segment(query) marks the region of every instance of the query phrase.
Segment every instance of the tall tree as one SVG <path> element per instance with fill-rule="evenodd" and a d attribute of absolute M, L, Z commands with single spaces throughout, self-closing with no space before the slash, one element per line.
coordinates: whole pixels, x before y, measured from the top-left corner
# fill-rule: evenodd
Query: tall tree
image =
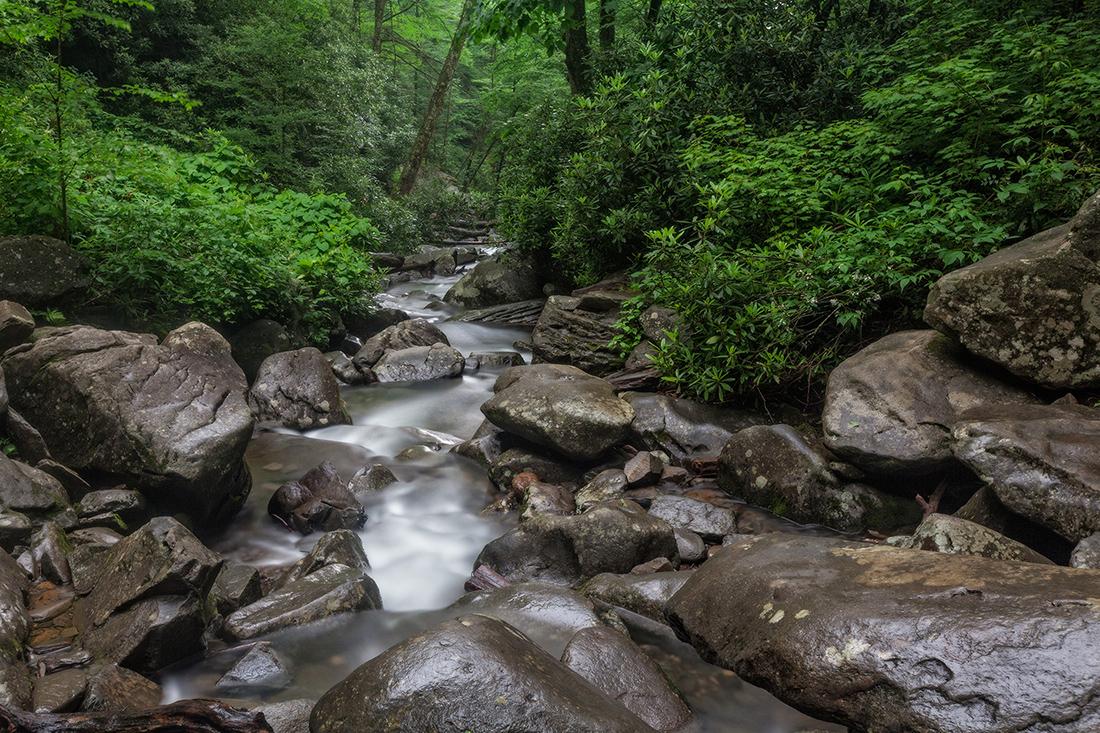
<path fill-rule="evenodd" d="M 464 0 L 457 26 L 453 35 L 449 50 L 424 113 L 418 134 L 412 146 L 408 161 L 402 173 L 398 187 L 398 194 L 407 195 L 412 191 L 431 144 L 435 129 L 445 105 L 451 83 L 467 37 L 470 30 L 470 23 L 477 0 Z"/>
<path fill-rule="evenodd" d="M 613 50 L 616 34 L 616 26 L 617 0 L 601 0 L 599 8 L 599 39 L 600 49 L 602 53 L 606 54 Z"/>
<path fill-rule="evenodd" d="M 587 95 L 591 90 L 591 57 L 587 29 L 586 6 L 585 0 L 566 0 L 563 24 L 565 47 L 565 60 L 567 76 L 573 95 Z"/>
<path fill-rule="evenodd" d="M 372 41 L 372 49 L 376 54 L 381 52 L 383 28 L 385 20 L 386 0 L 374 0 L 374 19 Z"/>

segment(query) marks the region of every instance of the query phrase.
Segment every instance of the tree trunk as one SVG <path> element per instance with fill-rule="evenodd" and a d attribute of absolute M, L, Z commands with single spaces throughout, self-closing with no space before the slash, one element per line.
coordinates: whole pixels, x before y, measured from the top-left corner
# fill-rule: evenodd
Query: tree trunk
<path fill-rule="evenodd" d="M 380 53 L 382 48 L 382 36 L 385 17 L 386 4 L 386 0 L 374 0 L 374 20 L 372 42 L 372 48 L 375 53 Z"/>
<path fill-rule="evenodd" d="M 184 700 L 168 705 L 136 712 L 36 714 L 0 705 L 0 733 L 179 733 L 184 730 L 190 733 L 271 733 L 272 729 L 262 713 L 233 708 L 215 700 Z"/>
<path fill-rule="evenodd" d="M 652 32 L 656 25 L 662 5 L 662 0 L 650 0 L 645 19 L 647 31 Z"/>
<path fill-rule="evenodd" d="M 614 48 L 616 32 L 616 9 L 613 4 L 618 0 L 601 0 L 599 10 L 599 41 L 601 52 L 606 55 L 610 53 Z"/>
<path fill-rule="evenodd" d="M 567 77 L 573 95 L 588 95 L 591 90 L 590 50 L 588 41 L 585 0 L 566 0 L 564 26 L 565 58 Z"/>
<path fill-rule="evenodd" d="M 430 146 L 439 116 L 443 109 L 448 93 L 469 29 L 470 22 L 476 0 L 464 0 L 458 25 L 453 36 L 451 45 L 424 114 L 419 132 L 411 150 L 408 162 L 401 176 L 398 189 L 399 195 L 407 195 L 412 191 Z"/>

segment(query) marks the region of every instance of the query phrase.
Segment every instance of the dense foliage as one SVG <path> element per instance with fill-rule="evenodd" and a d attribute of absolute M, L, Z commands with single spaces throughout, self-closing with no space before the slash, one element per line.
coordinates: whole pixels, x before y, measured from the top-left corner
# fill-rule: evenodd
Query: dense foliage
<path fill-rule="evenodd" d="M 1096 146 L 1100 138 L 1100 26 L 1096 16 L 1066 4 L 918 1 L 905 8 L 832 4 L 833 15 L 821 20 L 812 3 L 776 5 L 724 0 L 699 0 L 669 9 L 658 29 L 602 77 L 591 96 L 534 114 L 514 145 L 520 151 L 502 173 L 501 219 L 515 239 L 550 255 L 574 283 L 586 284 L 617 268 L 633 268 L 640 296 L 624 317 L 621 345 L 627 349 L 639 341 L 634 319 L 651 302 L 672 307 L 682 314 L 685 325 L 660 346 L 657 364 L 671 386 L 709 401 L 812 384 L 839 358 L 884 330 L 917 322 L 928 284 L 945 271 L 976 259 L 1008 241 L 1065 219 L 1100 181 Z"/>

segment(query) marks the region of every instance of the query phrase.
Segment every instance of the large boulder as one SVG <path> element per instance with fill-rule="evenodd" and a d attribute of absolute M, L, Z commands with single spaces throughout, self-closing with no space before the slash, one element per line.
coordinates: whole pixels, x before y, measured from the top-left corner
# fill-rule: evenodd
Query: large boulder
<path fill-rule="evenodd" d="M 1024 390 L 995 378 L 971 362 L 964 352 L 943 336 L 933 331 L 903 331 L 886 336 L 843 362 L 829 375 L 822 421 L 827 448 L 869 472 L 888 475 L 914 475 L 934 473 L 950 466 L 952 462 L 950 430 L 963 412 L 983 404 L 1026 403 L 1036 400 Z"/>
<path fill-rule="evenodd" d="M 584 305 L 600 309 L 604 304 L 594 300 L 590 302 L 576 296 L 554 295 L 547 300 L 532 334 L 533 352 L 535 361 L 573 365 L 590 373 L 603 376 L 623 368 L 624 360 L 619 350 L 609 345 L 611 341 L 617 334 L 616 325 L 619 317 L 619 304 L 603 309 L 591 310 Z"/>
<path fill-rule="evenodd" d="M 353 363 L 361 369 L 373 367 L 387 352 L 400 350 L 418 346 L 431 346 L 435 344 L 450 345 L 446 335 L 439 329 L 423 318 L 416 318 L 399 322 L 386 328 L 368 339 L 354 356 Z"/>
<path fill-rule="evenodd" d="M 534 299 L 542 296 L 542 283 L 536 268 L 529 258 L 517 256 L 513 253 L 505 253 L 484 259 L 461 278 L 444 296 L 444 301 L 468 308 L 480 308 Z"/>
<path fill-rule="evenodd" d="M 639 564 L 658 558 L 665 558 L 678 563 L 677 543 L 671 526 L 663 520 L 648 515 L 642 508 L 630 501 L 603 503 L 578 516 L 538 515 L 490 543 L 480 553 L 474 567 L 486 564 L 511 581 L 542 580 L 572 585 L 601 573 L 626 573 Z"/>
<path fill-rule="evenodd" d="M 954 454 L 986 481 L 1007 508 L 1058 533 L 1070 541 L 1078 541 L 1100 530 L 1100 411 L 1076 405 L 1006 405 L 975 410 L 964 415 L 954 430 Z"/>
<path fill-rule="evenodd" d="M 0 451 L 0 506 L 5 510 L 42 517 L 53 515 L 69 506 L 69 498 L 63 486 L 53 477 L 41 470 L 10 459 Z"/>
<path fill-rule="evenodd" d="M 931 326 L 958 339 L 969 351 L 1001 365 L 1017 375 L 1051 388 L 1100 387 L 1100 192 L 1087 200 L 1073 220 L 994 253 L 981 261 L 945 275 L 930 290 L 924 316 Z"/>
<path fill-rule="evenodd" d="M 416 382 L 457 377 L 462 374 L 466 361 L 461 353 L 448 345 L 438 343 L 431 346 L 420 346 L 388 352 L 374 365 L 373 372 L 380 383 L 396 382 Z"/>
<path fill-rule="evenodd" d="M 299 350 L 277 353 L 265 359 L 261 365 L 249 394 L 249 399 L 259 420 L 297 429 L 305 429 L 352 423 L 340 390 L 340 385 L 324 355 L 316 348 L 308 347 Z"/>
<path fill-rule="evenodd" d="M 653 729 L 505 623 L 484 616 L 469 615 L 444 623 L 395 646 L 360 667 L 320 698 L 311 715 L 310 730 L 314 733 L 379 730 L 414 733 L 449 730 L 485 733 L 511 733 L 521 731 L 551 731 L 563 733 L 642 733 Z"/>
<path fill-rule="evenodd" d="M 730 669 L 804 712 L 864 730 L 976 733 L 1051 730 L 1082 733 L 1100 728 L 1100 698 L 1094 693 L 1100 673 L 1100 607 L 1095 602 L 1100 572 L 968 556 L 952 555 L 785 534 L 768 534 L 733 543 L 705 563 L 670 600 L 665 610 L 674 628 L 710 662 Z"/>
<path fill-rule="evenodd" d="M 797 522 L 820 524 L 843 531 L 857 531 L 869 528 L 890 529 L 920 520 L 919 508 L 913 500 L 891 496 L 869 486 L 845 481 L 834 469 L 836 461 L 817 445 L 812 445 L 793 428 L 785 425 L 751 427 L 735 434 L 721 453 L 718 469 L 718 485 L 727 493 Z"/>
<path fill-rule="evenodd" d="M 769 422 L 764 416 L 747 411 L 706 405 L 668 395 L 644 392 L 625 392 L 619 396 L 632 406 L 636 415 L 628 430 L 627 442 L 641 449 L 663 451 L 678 463 L 694 457 L 716 457 L 734 433 L 749 427 Z"/>
<path fill-rule="evenodd" d="M 204 635 L 207 620 L 204 601 L 193 595 L 176 595 L 172 596 L 158 596 L 139 601 L 112 616 L 102 625 L 91 626 L 82 633 L 84 648 L 97 660 L 113 662 L 141 674 L 152 674 L 169 665 L 202 652 L 205 647 Z"/>
<path fill-rule="evenodd" d="M 0 353 L 27 340 L 33 332 L 35 325 L 34 318 L 25 307 L 12 301 L 0 300 Z"/>
<path fill-rule="evenodd" d="M 891 537 L 889 543 L 897 547 L 934 551 L 955 554 L 975 555 L 998 559 L 1051 564 L 1051 560 L 1025 545 L 979 524 L 954 516 L 937 513 L 932 513 L 924 519 L 911 536 Z"/>
<path fill-rule="evenodd" d="M 88 265 L 86 259 L 63 241 L 50 237 L 33 235 L 0 237 L 0 298 L 16 301 L 30 307 L 61 306 L 77 301 L 84 295 L 89 283 L 87 275 Z"/>
<path fill-rule="evenodd" d="M 214 357 L 192 350 L 170 335 L 161 346 L 150 336 L 78 326 L 38 329 L 31 342 L 7 352 L 2 363 L 14 407 L 42 434 L 54 459 L 72 469 L 111 478 L 143 492 L 155 504 L 190 514 L 199 522 L 220 522 L 235 513 L 249 492 L 251 479 L 242 457 L 253 430 L 253 419 L 246 401 L 244 373 L 227 357 Z"/>
<path fill-rule="evenodd" d="M 292 347 L 292 341 L 285 328 L 278 322 L 268 319 L 260 319 L 241 328 L 231 339 L 232 355 L 241 367 L 250 383 L 254 381 L 262 363 L 273 354 L 290 351 Z"/>
<path fill-rule="evenodd" d="M 482 411 L 491 422 L 506 431 L 544 447 L 550 448 L 570 458 L 583 460 L 594 459 L 622 440 L 634 416 L 633 408 L 616 395 L 611 385 L 574 367 L 555 365 L 535 365 L 508 368 L 495 383 L 495 395 L 481 407 Z"/>

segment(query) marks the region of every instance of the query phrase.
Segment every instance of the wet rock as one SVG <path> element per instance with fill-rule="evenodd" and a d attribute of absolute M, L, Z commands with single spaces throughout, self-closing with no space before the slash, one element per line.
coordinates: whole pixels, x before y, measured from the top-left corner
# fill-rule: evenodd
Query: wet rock
<path fill-rule="evenodd" d="M 45 236 L 32 235 L 28 236 L 9 236 L 0 238 L 0 298 L 12 300 L 29 307 L 60 306 L 77 302 L 83 297 L 88 287 L 88 264 L 85 258 L 63 241 Z"/>
<path fill-rule="evenodd" d="M 489 420 L 506 431 L 570 458 L 583 460 L 596 458 L 622 439 L 634 415 L 633 409 L 616 395 L 610 384 L 574 368 L 557 365 L 535 365 L 508 369 L 501 375 L 495 386 L 496 394 L 480 408 Z"/>
<path fill-rule="evenodd" d="M 79 708 L 84 696 L 87 683 L 87 671 L 77 668 L 61 670 L 37 679 L 35 683 L 33 698 L 33 711 L 41 713 L 73 712 Z"/>
<path fill-rule="evenodd" d="M 532 334 L 533 352 L 536 361 L 571 365 L 598 376 L 608 375 L 622 368 L 624 362 L 620 352 L 609 345 L 617 333 L 615 326 L 618 319 L 618 309 L 595 311 L 584 308 L 580 297 L 554 295 L 547 300 Z"/>
<path fill-rule="evenodd" d="M 999 499 L 1009 510 L 1045 526 L 1071 541 L 1077 541 L 1100 530 L 1100 463 L 1096 458 L 1100 445 L 1100 413 L 1089 408 L 1073 405 L 1006 405 L 975 410 L 965 414 L 954 430 L 954 454 L 989 484 Z"/>
<path fill-rule="evenodd" d="M 680 636 L 690 641 L 706 660 L 725 667 L 807 713 L 839 722 L 858 730 L 905 730 L 967 732 L 1042 729 L 1085 731 L 1100 725 L 1100 703 L 1093 692 L 1100 669 L 1100 616 L 1093 601 L 1100 573 L 1053 566 L 917 551 L 784 534 L 770 534 L 731 544 L 705 563 L 667 604 L 667 615 Z"/>
<path fill-rule="evenodd" d="M 919 522 L 921 515 L 918 505 L 910 498 L 895 497 L 868 486 L 843 481 L 834 471 L 835 461 L 822 449 L 809 443 L 792 427 L 784 425 L 750 427 L 735 434 L 721 453 L 718 469 L 718 485 L 730 495 L 759 506 L 796 522 L 820 524 L 842 531 L 860 531 L 867 528 L 888 529 Z"/>
<path fill-rule="evenodd" d="M 26 708 L 31 704 L 33 686 L 29 671 L 23 658 L 24 643 L 31 628 L 31 620 L 25 604 L 24 593 L 28 586 L 27 576 L 7 552 L 0 551 L 0 704 Z"/>
<path fill-rule="evenodd" d="M 218 680 L 215 686 L 219 691 L 228 694 L 240 694 L 251 695 L 281 690 L 289 686 L 293 681 L 289 668 L 269 642 L 261 642 L 256 644 Z"/>
<path fill-rule="evenodd" d="M 542 580 L 570 585 L 603 572 L 625 573 L 638 564 L 659 557 L 666 557 L 678 562 L 676 541 L 671 527 L 664 521 L 649 515 L 633 502 L 621 501 L 595 506 L 584 514 L 565 517 L 544 515 L 535 517 L 490 543 L 481 552 L 474 566 L 486 564 L 511 581 Z"/>
<path fill-rule="evenodd" d="M 48 447 L 40 432 L 23 417 L 17 410 L 9 407 L 3 423 L 5 429 L 10 440 L 17 450 L 20 457 L 29 464 L 35 464 L 42 460 L 50 459 L 51 455 Z"/>
<path fill-rule="evenodd" d="M 1093 195 L 1069 224 L 1047 230 L 1015 245 L 1003 249 L 974 264 L 946 274 L 931 288 L 924 316 L 929 325 L 958 339 L 967 350 L 990 360 L 1027 379 L 1051 388 L 1094 387 L 1100 385 L 1100 319 L 1096 318 L 1100 286 L 1100 231 L 1096 228 L 1100 215 L 1100 196 Z"/>
<path fill-rule="evenodd" d="M 85 647 L 96 659 L 110 661 L 143 674 L 152 674 L 166 666 L 201 652 L 205 647 L 203 638 L 206 622 L 202 599 L 193 595 L 164 595 L 140 601 L 111 616 L 102 624 L 89 627 L 82 636 Z"/>
<path fill-rule="evenodd" d="M 30 519 L 24 514 L 10 510 L 2 510 L 0 514 L 0 548 L 8 552 L 13 551 L 15 547 L 28 545 L 33 531 L 33 526 Z"/>
<path fill-rule="evenodd" d="M 46 473 L 9 458 L 0 451 L 0 503 L 6 510 L 36 515 L 50 515 L 69 506 L 67 493 L 58 481 Z"/>
<path fill-rule="evenodd" d="M 261 579 L 257 568 L 231 560 L 226 562 L 216 578 L 209 595 L 210 602 L 219 614 L 227 616 L 242 607 L 253 603 L 262 597 Z"/>
<path fill-rule="evenodd" d="M 551 655 L 559 657 L 572 637 L 581 629 L 603 625 L 601 618 L 591 600 L 577 592 L 560 586 L 538 582 L 524 582 L 493 590 L 467 593 L 446 610 L 456 617 L 474 613 L 504 622 L 515 628 Z"/>
<path fill-rule="evenodd" d="M 1100 533 L 1095 533 L 1083 539 L 1075 546 L 1070 559 L 1070 563 L 1071 567 L 1079 568 L 1100 569 Z"/>
<path fill-rule="evenodd" d="M 2 370 L 0 370 L 0 420 L 6 420 L 8 409 L 9 411 L 9 398 L 5 378 Z"/>
<path fill-rule="evenodd" d="M 338 564 L 325 566 L 302 578 L 286 584 L 266 597 L 235 612 L 226 619 L 222 634 L 230 641 L 241 641 L 254 638 L 280 629 L 303 625 L 346 612 L 383 607 L 377 587 L 372 579 L 364 575 L 360 569 Z"/>
<path fill-rule="evenodd" d="M 681 561 L 687 563 L 693 563 L 700 562 L 706 559 L 707 553 L 707 548 L 702 538 L 696 533 L 690 530 L 682 528 L 674 528 L 674 532 Z"/>
<path fill-rule="evenodd" d="M 665 624 L 664 611 L 665 602 L 693 575 L 691 571 L 657 573 L 648 575 L 606 573 L 595 576 L 584 584 L 579 590 L 586 596 L 614 606 L 619 607 Z"/>
<path fill-rule="evenodd" d="M 1051 564 L 1050 560 L 1023 544 L 1010 539 L 978 524 L 950 515 L 934 513 L 924 519 L 911 536 L 892 537 L 889 541 L 891 545 L 902 548 L 928 550 L 950 554 L 975 555 L 996 559 Z"/>
<path fill-rule="evenodd" d="M 667 462 L 659 453 L 651 451 L 640 451 L 629 459 L 625 465 L 623 470 L 628 483 L 632 487 L 638 487 L 652 484 L 659 480 Z"/>
<path fill-rule="evenodd" d="M 328 532 L 322 535 L 309 553 L 291 566 L 280 580 L 277 587 L 282 587 L 329 565 L 342 565 L 365 572 L 371 568 L 359 536 L 354 532 L 344 529 Z"/>
<path fill-rule="evenodd" d="M 78 501 L 91 490 L 90 485 L 76 472 L 51 459 L 43 459 L 38 462 L 35 467 L 56 479 L 63 487 L 72 501 Z"/>
<path fill-rule="evenodd" d="M 625 392 L 620 396 L 634 408 L 635 416 L 627 433 L 626 442 L 643 449 L 662 452 L 679 462 L 692 457 L 717 456 L 735 432 L 746 428 L 769 422 L 765 417 L 750 412 L 704 405 L 662 394 L 639 392 Z"/>
<path fill-rule="evenodd" d="M 316 701 L 308 699 L 295 699 L 258 706 L 255 711 L 263 714 L 274 733 L 309 733 L 309 718 Z"/>
<path fill-rule="evenodd" d="M 411 319 L 410 315 L 404 311 L 396 308 L 376 307 L 365 316 L 352 316 L 345 314 L 343 319 L 349 333 L 366 340 L 389 327 Z"/>
<path fill-rule="evenodd" d="M 18 303 L 7 300 L 0 300 L 0 352 L 26 341 L 34 330 L 35 324 L 34 318 L 27 309 Z"/>
<path fill-rule="evenodd" d="M 201 599 L 205 598 L 222 566 L 221 558 L 202 544 L 193 534 L 177 521 L 169 517 L 156 517 L 136 532 L 113 545 L 105 557 L 102 574 L 87 598 L 90 622 L 97 625 L 103 624 L 111 614 L 137 600 L 159 595 L 190 595 Z"/>
<path fill-rule="evenodd" d="M 155 707 L 160 704 L 162 693 L 160 686 L 140 674 L 110 663 L 90 672 L 81 710 L 89 712 L 118 712 L 139 711 Z"/>
<path fill-rule="evenodd" d="M 522 504 L 521 521 L 526 521 L 538 515 L 554 515 L 563 516 L 572 515 L 576 509 L 572 492 L 565 486 L 540 482 L 535 482 L 526 487 Z"/>
<path fill-rule="evenodd" d="M 376 381 L 375 374 L 368 368 L 358 368 L 348 355 L 341 351 L 332 351 L 324 354 L 332 369 L 334 374 L 340 382 L 350 385 L 359 385 L 368 384 Z"/>
<path fill-rule="evenodd" d="M 108 489 L 88 492 L 74 507 L 82 527 L 101 526 L 120 529 L 124 531 L 141 525 L 148 516 L 148 508 L 144 497 L 140 492 L 124 489 Z"/>
<path fill-rule="evenodd" d="M 575 484 L 583 470 L 570 461 L 523 448 L 509 448 L 498 455 L 490 466 L 489 475 L 493 482 L 504 491 L 510 490 L 514 477 L 522 473 L 532 473 L 541 480 L 555 484 Z"/>
<path fill-rule="evenodd" d="M 610 500 L 620 499 L 628 486 L 626 474 L 621 469 L 607 469 L 598 474 L 577 492 L 575 499 L 576 508 L 577 512 L 583 512 L 594 506 Z"/>
<path fill-rule="evenodd" d="M 827 447 L 843 458 L 872 473 L 902 476 L 934 473 L 952 466 L 951 430 L 963 412 L 984 404 L 1027 403 L 1036 401 L 1030 394 L 993 376 L 975 364 L 960 348 L 942 335 L 928 330 L 899 332 L 886 336 L 842 363 L 829 376 L 822 422 Z"/>
<path fill-rule="evenodd" d="M 268 357 L 261 365 L 249 394 L 249 400 L 259 421 L 302 430 L 341 424 L 350 424 L 351 420 L 341 394 L 339 383 L 322 353 L 312 346 L 294 351 L 281 352 Z"/>
<path fill-rule="evenodd" d="M 246 325 L 230 339 L 233 358 L 241 367 L 250 383 L 254 381 L 262 363 L 269 357 L 278 353 L 290 351 L 293 344 L 284 327 L 275 321 L 267 319 L 261 319 Z"/>
<path fill-rule="evenodd" d="M 420 346 L 429 347 L 435 344 L 450 345 L 446 335 L 438 328 L 422 318 L 416 318 L 397 323 L 370 337 L 352 360 L 358 368 L 372 367 L 388 352 Z"/>
<path fill-rule="evenodd" d="M 630 574 L 637 575 L 649 575 L 654 573 L 669 572 L 675 571 L 676 568 L 668 558 L 661 557 L 640 564 L 631 569 Z"/>
<path fill-rule="evenodd" d="M 373 372 L 380 383 L 400 382 L 416 382 L 457 377 L 461 375 L 465 365 L 465 360 L 461 353 L 446 344 L 435 344 L 431 346 L 421 346 L 389 351 L 374 365 Z"/>
<path fill-rule="evenodd" d="M 694 532 L 706 540 L 717 541 L 736 530 L 736 517 L 732 510 L 687 497 L 667 495 L 654 498 L 649 507 L 649 514 L 666 522 L 674 528 L 686 529 Z"/>
<path fill-rule="evenodd" d="M 965 520 L 979 524 L 1009 538 L 1033 548 L 1060 564 L 1065 564 L 1072 550 L 1072 543 L 1053 531 L 1009 511 L 997 497 L 994 491 L 987 485 L 979 489 L 954 515 Z"/>
<path fill-rule="evenodd" d="M 569 643 L 561 658 L 562 663 L 656 730 L 668 731 L 682 728 L 692 717 L 691 710 L 672 686 L 660 667 L 641 650 L 628 636 L 606 627 L 591 627 L 578 632 Z"/>
<path fill-rule="evenodd" d="M 73 470 L 107 475 L 143 492 L 152 502 L 191 514 L 197 521 L 214 524 L 225 520 L 239 508 L 252 484 L 242 458 L 254 424 L 245 399 L 244 376 L 229 359 L 215 359 L 183 347 L 157 346 L 153 337 L 77 326 L 38 329 L 32 343 L 6 353 L 3 363 L 14 405 L 43 435 L 55 460 Z"/>
<path fill-rule="evenodd" d="M 35 569 L 35 575 L 60 585 L 68 584 L 72 580 L 67 554 L 70 545 L 64 531 L 54 522 L 46 522 L 33 536 L 31 542 L 31 551 Z"/>
<path fill-rule="evenodd" d="M 505 623 L 474 614 L 444 623 L 393 647 L 359 668 L 319 699 L 310 719 L 312 733 L 341 733 L 348 730 L 382 729 L 413 732 L 448 729 L 496 733 L 515 731 L 625 732 L 636 733 L 652 729 Z"/>
<path fill-rule="evenodd" d="M 514 351 L 496 351 L 492 352 L 473 352 L 466 359 L 466 368 L 475 370 L 484 369 L 502 369 L 515 366 L 522 366 L 526 363 L 522 355 Z"/>
<path fill-rule="evenodd" d="M 467 308 L 481 308 L 533 299 L 541 296 L 541 280 L 531 259 L 514 253 L 507 253 L 485 258 L 459 280 L 444 296 L 445 302 L 460 305 Z"/>
<path fill-rule="evenodd" d="M 382 464 L 373 464 L 360 469 L 353 476 L 348 485 L 349 489 L 357 499 L 362 503 L 372 494 L 398 481 L 397 478 L 389 468 Z"/>
<path fill-rule="evenodd" d="M 331 462 L 325 461 L 298 480 L 282 485 L 272 496 L 268 504 L 268 513 L 301 534 L 308 534 L 314 531 L 327 531 L 337 529 L 354 529 L 362 526 L 366 519 L 363 507 L 348 484 L 344 482 Z"/>

